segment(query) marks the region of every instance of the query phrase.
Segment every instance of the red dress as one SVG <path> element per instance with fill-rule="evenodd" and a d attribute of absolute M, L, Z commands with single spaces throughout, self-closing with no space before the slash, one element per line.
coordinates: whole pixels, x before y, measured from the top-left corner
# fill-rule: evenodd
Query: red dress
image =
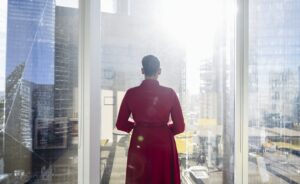
<path fill-rule="evenodd" d="M 122 102 L 119 113 L 116 125 L 117 129 L 124 131 L 129 132 L 133 129 L 132 135 L 128 152 L 126 175 L 126 184 L 180 184 L 180 175 L 178 155 L 174 137 L 175 135 L 184 131 L 185 126 L 181 108 L 177 95 L 171 88 L 160 86 L 158 81 L 156 80 L 147 79 L 142 82 L 140 86 L 129 89 L 126 93 Z M 127 121 L 131 113 L 135 123 Z M 168 125 L 170 114 L 173 122 L 173 125 Z"/>

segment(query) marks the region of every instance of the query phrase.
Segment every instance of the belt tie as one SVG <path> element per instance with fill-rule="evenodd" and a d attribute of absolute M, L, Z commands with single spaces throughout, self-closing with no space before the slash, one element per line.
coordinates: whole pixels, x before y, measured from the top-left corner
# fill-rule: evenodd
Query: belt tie
<path fill-rule="evenodd" d="M 137 122 L 135 126 L 136 127 L 147 127 L 151 128 L 160 127 L 168 127 L 167 123 L 165 122 L 158 122 L 160 123 L 156 122 Z"/>

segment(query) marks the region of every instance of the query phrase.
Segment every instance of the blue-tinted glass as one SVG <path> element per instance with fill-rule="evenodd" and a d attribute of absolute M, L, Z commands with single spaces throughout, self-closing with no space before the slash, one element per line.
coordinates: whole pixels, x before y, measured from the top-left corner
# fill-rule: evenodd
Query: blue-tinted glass
<path fill-rule="evenodd" d="M 0 106 L 3 110 L 0 115 L 1 119 L 1 144 L 0 173 L 2 177 L 0 182 L 17 183 L 77 183 L 77 155 L 78 123 L 77 90 L 78 51 L 79 23 L 79 9 L 57 5 L 55 0 L 6 0 L 0 5 L 8 12 L 0 18 L 7 21 L 7 26 L 3 28 L 6 42 L 1 42 L 0 48 L 6 57 L 1 60 L 1 65 L 6 67 L 0 70 L 5 72 L 5 81 L 1 80 L 5 88 L 0 90 L 1 100 Z M 78 7 L 75 0 L 72 7 Z"/>

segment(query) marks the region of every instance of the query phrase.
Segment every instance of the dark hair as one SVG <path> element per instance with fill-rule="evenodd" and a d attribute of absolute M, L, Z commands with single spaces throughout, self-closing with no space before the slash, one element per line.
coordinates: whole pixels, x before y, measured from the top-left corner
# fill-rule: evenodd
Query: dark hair
<path fill-rule="evenodd" d="M 152 55 L 146 55 L 148 56 L 144 56 L 142 60 L 142 63 L 145 75 L 148 76 L 152 76 L 159 70 L 160 66 L 160 62 L 158 58 Z"/>

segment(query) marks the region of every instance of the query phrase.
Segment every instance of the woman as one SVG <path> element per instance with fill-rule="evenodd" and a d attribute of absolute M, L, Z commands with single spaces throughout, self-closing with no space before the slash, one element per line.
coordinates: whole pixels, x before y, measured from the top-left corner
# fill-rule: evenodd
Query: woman
<path fill-rule="evenodd" d="M 130 133 L 129 132 L 133 129 L 131 140 L 128 152 L 128 156 L 126 174 L 126 184 L 176 184 L 180 183 L 180 176 L 178 156 L 174 136 L 184 131 L 185 126 L 181 108 L 177 95 L 171 88 L 160 86 L 157 79 L 161 72 L 159 59 L 152 55 L 147 55 L 142 60 L 142 72 L 145 76 L 145 80 L 139 86 L 129 89 L 126 93 L 122 102 L 116 124 L 117 129 Z M 128 121 L 128 117 L 132 114 L 134 122 Z M 169 123 L 170 115 L 172 119 L 172 124 Z"/>

